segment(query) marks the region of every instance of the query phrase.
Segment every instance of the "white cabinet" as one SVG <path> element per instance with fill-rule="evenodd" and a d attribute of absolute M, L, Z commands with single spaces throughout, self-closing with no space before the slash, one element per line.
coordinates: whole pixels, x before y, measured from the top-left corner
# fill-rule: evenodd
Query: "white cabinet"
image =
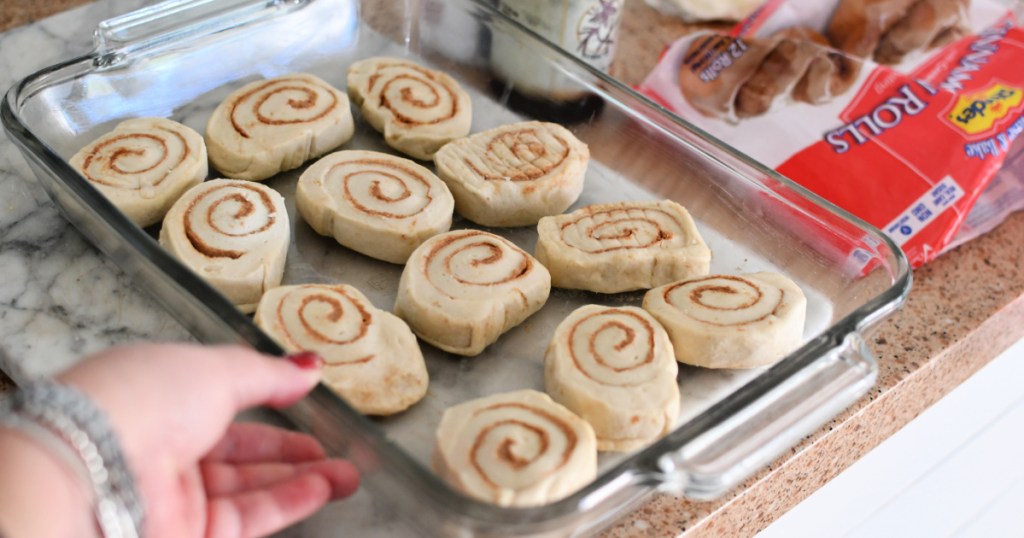
<path fill-rule="evenodd" d="M 843 536 L 871 538 L 889 536 L 905 538 L 952 536 L 1024 536 L 1024 410 L 1024 339 L 1000 355 L 924 413 L 766 529 L 761 538 L 785 538 Z"/>

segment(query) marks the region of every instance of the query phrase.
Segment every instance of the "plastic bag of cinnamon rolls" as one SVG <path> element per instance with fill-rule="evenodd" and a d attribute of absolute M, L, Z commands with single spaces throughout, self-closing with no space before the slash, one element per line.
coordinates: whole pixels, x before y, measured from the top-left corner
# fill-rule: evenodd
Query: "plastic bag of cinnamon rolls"
<path fill-rule="evenodd" d="M 1024 28 L 1020 23 L 1021 5 L 999 0 L 769 0 L 727 35 L 707 32 L 687 35 L 672 44 L 639 89 L 694 124 L 883 230 L 902 246 L 915 268 L 931 260 L 947 247 L 965 241 L 956 234 L 976 201 L 1009 157 L 1018 151 L 1013 142 L 1024 130 Z M 976 234 L 1001 216 L 985 198 L 975 223 L 964 228 L 964 235 Z M 1018 203 L 1024 200 L 1024 191 L 1008 193 Z"/>

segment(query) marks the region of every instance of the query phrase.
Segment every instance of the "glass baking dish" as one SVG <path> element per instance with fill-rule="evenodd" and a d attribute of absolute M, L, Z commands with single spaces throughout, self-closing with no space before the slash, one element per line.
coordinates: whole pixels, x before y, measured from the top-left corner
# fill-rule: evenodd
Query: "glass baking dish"
<path fill-rule="evenodd" d="M 472 500 L 452 490 L 429 470 L 433 431 L 445 407 L 464 400 L 506 390 L 543 387 L 543 353 L 554 327 L 570 311 L 581 304 L 639 304 L 643 293 L 604 295 L 554 289 L 546 307 L 476 358 L 455 358 L 423 344 L 432 383 L 427 397 L 408 412 L 386 419 L 363 418 L 323 385 L 283 415 L 293 424 L 318 436 L 331 452 L 352 459 L 365 473 L 365 486 L 428 535 L 583 534 L 602 528 L 656 489 L 702 498 L 717 497 L 864 394 L 874 382 L 878 368 L 862 337 L 866 329 L 902 305 L 912 281 L 904 254 L 882 233 L 671 115 L 616 80 L 594 70 L 482 3 L 466 0 L 357 1 L 353 0 L 177 0 L 157 4 L 99 24 L 93 52 L 30 75 L 10 90 L 2 104 L 2 122 L 63 214 L 203 342 L 242 342 L 272 354 L 283 351 L 222 296 L 165 252 L 154 239 L 157 230 L 136 228 L 65 162 L 76 150 L 123 119 L 140 116 L 167 116 L 201 131 L 211 110 L 231 91 L 252 80 L 298 71 L 311 72 L 344 89 L 346 66 L 357 59 L 380 55 L 409 57 L 454 75 L 473 96 L 473 132 L 528 118 L 552 121 L 565 119 L 565 107 L 541 105 L 518 94 L 514 80 L 497 79 L 491 70 L 491 49 L 514 47 L 539 70 L 549 70 L 587 96 L 585 112 L 566 125 L 592 150 L 585 191 L 577 206 L 602 201 L 672 198 L 689 208 L 714 254 L 711 272 L 740 273 L 767 270 L 782 271 L 802 286 L 810 300 L 804 345 L 772 368 L 733 372 L 681 367 L 679 378 L 683 399 L 678 428 L 655 444 L 626 455 L 601 455 L 598 479 L 568 498 L 538 508 L 500 508 Z M 294 212 L 294 182 L 301 170 L 280 174 L 267 182 L 287 198 L 294 233 L 284 283 L 343 282 L 359 286 L 378 307 L 391 309 L 401 267 L 365 258 L 315 234 Z M 390 151 L 356 113 L 358 134 L 344 147 Z M 494 230 L 533 252 L 534 229 Z M 309 535 L 333 535 L 330 528 Z M 457 217 L 455 228 L 470 226 Z"/>

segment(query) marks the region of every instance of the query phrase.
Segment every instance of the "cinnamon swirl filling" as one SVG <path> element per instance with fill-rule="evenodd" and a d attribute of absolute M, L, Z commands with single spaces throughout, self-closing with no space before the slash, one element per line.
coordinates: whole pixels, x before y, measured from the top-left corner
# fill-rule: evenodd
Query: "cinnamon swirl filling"
<path fill-rule="evenodd" d="M 82 167 L 82 172 L 90 181 L 115 188 L 137 190 L 160 186 L 168 176 L 175 172 L 190 154 L 189 142 L 177 131 L 160 127 L 159 134 L 152 132 L 127 132 L 113 136 L 89 148 Z"/>
<path fill-rule="evenodd" d="M 395 305 L 395 313 L 402 317 L 422 339 L 446 351 L 468 356 L 478 355 L 504 333 L 522 322 L 542 307 L 550 294 L 550 276 L 546 269 L 528 254 L 504 238 L 478 230 L 459 230 L 438 235 L 426 241 L 411 255 L 400 280 Z"/>
<path fill-rule="evenodd" d="M 265 292 L 280 285 L 284 271 L 284 263 L 290 241 L 290 226 L 283 196 L 263 184 L 239 180 L 215 179 L 200 184 L 187 191 L 178 199 L 165 216 L 159 239 L 161 245 L 219 290 L 243 312 L 252 312 Z"/>
<path fill-rule="evenodd" d="M 529 255 L 503 238 L 484 232 L 470 230 L 451 234 L 434 244 L 425 257 L 422 271 L 425 278 L 440 292 L 451 298 L 474 298 L 481 292 L 473 288 L 504 286 L 524 278 L 533 270 L 534 262 Z"/>
<path fill-rule="evenodd" d="M 352 349 L 367 337 L 374 322 L 374 318 L 368 306 L 351 295 L 345 288 L 324 286 L 299 286 L 290 289 L 289 293 L 279 298 L 274 311 L 280 331 L 277 335 L 290 349 L 302 349 L 347 348 Z M 354 353 L 325 353 L 325 359 L 330 366 L 365 363 L 373 360 L 374 354 L 364 350 L 359 350 Z"/>
<path fill-rule="evenodd" d="M 625 202 L 587 206 L 572 213 L 541 219 L 538 225 L 537 259 L 551 271 L 553 286 L 607 293 L 647 289 L 682 279 L 706 275 L 710 267 L 711 253 L 686 209 L 669 199 L 659 202 Z"/>
<path fill-rule="evenodd" d="M 471 101 L 469 96 L 454 79 L 443 72 L 426 68 L 410 61 L 398 58 L 376 57 L 355 62 L 348 68 L 348 84 L 349 94 L 353 101 L 360 106 L 363 117 L 375 129 L 384 134 L 385 141 L 392 147 L 418 159 L 431 160 L 439 149 L 448 142 L 466 136 L 469 132 L 472 120 Z"/>
<path fill-rule="evenodd" d="M 592 479 L 596 473 L 596 443 L 593 430 L 587 423 L 543 393 L 531 390 L 520 390 L 472 400 L 446 409 L 437 430 L 434 466 L 438 473 L 456 488 L 470 496 L 502 506 L 535 506 L 565 497 Z"/>
<path fill-rule="evenodd" d="M 237 133 L 244 138 L 253 138 L 254 131 L 271 129 L 276 126 L 304 124 L 316 122 L 335 112 L 339 106 L 339 100 L 331 89 L 318 84 L 307 78 L 299 77 L 281 77 L 263 83 L 241 94 L 233 100 L 230 106 L 230 116 L 231 124 Z"/>
<path fill-rule="evenodd" d="M 500 132 L 486 144 L 486 149 L 478 156 L 464 157 L 463 162 L 480 177 L 489 181 L 534 181 L 544 177 L 560 167 L 570 157 L 570 146 L 567 141 L 545 130 L 539 130 L 534 128 Z"/>
<path fill-rule="evenodd" d="M 665 302 L 689 317 L 707 324 L 722 326 L 738 326 L 758 322 L 776 314 L 785 299 L 785 291 L 777 287 L 770 286 L 739 276 L 720 275 L 677 283 L 666 287 L 662 292 Z"/>
<path fill-rule="evenodd" d="M 662 324 L 671 338 L 677 360 L 687 364 L 715 368 L 751 368 L 771 364 L 798 347 L 801 343 L 808 300 L 800 287 L 790 279 L 778 273 L 762 272 L 743 275 L 716 275 L 679 281 L 650 290 L 645 296 L 643 307 Z"/>
<path fill-rule="evenodd" d="M 222 257 L 237 259 L 244 255 L 246 251 L 233 248 L 232 243 L 242 238 L 251 238 L 265 232 L 274 226 L 277 221 L 277 206 L 266 191 L 255 185 L 237 184 L 224 184 L 208 189 L 189 201 L 188 207 L 183 216 L 182 226 L 193 248 L 198 252 L 212 258 Z"/>
<path fill-rule="evenodd" d="M 333 153 L 321 159 L 302 174 L 296 187 L 296 206 L 303 217 L 318 233 L 334 237 L 340 244 L 367 255 L 394 263 L 405 263 L 414 249 L 427 239 L 450 228 L 454 202 L 449 191 L 442 181 L 427 169 L 409 160 L 384 153 L 356 150 L 346 150 Z"/>
<path fill-rule="evenodd" d="M 403 62 L 378 63 L 369 78 L 368 93 L 377 96 L 379 107 L 387 111 L 398 121 L 410 127 L 435 124 L 450 120 L 459 113 L 459 100 L 455 89 L 434 72 L 411 63 Z"/>
<path fill-rule="evenodd" d="M 325 359 L 322 381 L 357 410 L 369 415 L 389 415 L 403 411 L 421 399 L 426 394 L 429 378 L 421 351 L 411 330 L 396 316 L 378 309 L 356 288 L 348 285 L 304 284 L 279 287 L 268 291 L 261 300 L 254 316 L 254 322 L 289 352 L 308 351 L 316 352 Z"/>
<path fill-rule="evenodd" d="M 187 126 L 168 119 L 155 117 L 130 119 L 119 123 L 113 130 L 88 144 L 71 157 L 69 164 L 78 171 L 130 220 L 143 227 L 160 222 L 173 204 L 185 191 L 204 180 L 208 170 L 206 149 L 201 135 Z"/>
<path fill-rule="evenodd" d="M 577 446 L 577 435 L 565 420 L 543 409 L 519 403 L 503 403 L 491 405 L 474 413 L 474 420 L 484 423 L 477 431 L 471 450 L 471 464 L 483 480 L 492 487 L 512 487 L 517 489 L 557 472 L 565 466 Z"/>
<path fill-rule="evenodd" d="M 370 216 L 394 219 L 411 218 L 421 214 L 434 200 L 433 185 L 421 174 L 411 168 L 394 162 L 381 159 L 357 159 L 334 165 L 327 173 L 325 180 L 329 191 L 340 192 L 345 201 L 357 210 Z"/>
<path fill-rule="evenodd" d="M 636 307 L 612 307 L 586 305 L 575 310 L 558 325 L 545 354 L 545 388 L 554 400 L 564 405 L 592 425 L 595 431 L 599 450 L 614 451 L 629 451 L 640 447 L 667 433 L 674 426 L 679 407 L 679 387 L 676 380 L 678 369 L 669 335 L 650 314 Z"/>
<path fill-rule="evenodd" d="M 645 383 L 658 374 L 657 370 L 649 367 L 655 362 L 655 340 L 654 327 L 650 321 L 638 313 L 623 309 L 606 309 L 570 321 L 572 327 L 568 334 L 568 350 L 573 364 L 586 377 L 598 383 L 614 386 L 635 386 Z"/>
<path fill-rule="evenodd" d="M 562 223 L 560 227 L 560 237 L 566 245 L 589 254 L 596 254 L 620 250 L 655 248 L 672 243 L 685 244 L 687 239 L 684 228 L 676 216 L 659 209 L 648 209 L 614 208 L 583 213 L 573 220 Z"/>

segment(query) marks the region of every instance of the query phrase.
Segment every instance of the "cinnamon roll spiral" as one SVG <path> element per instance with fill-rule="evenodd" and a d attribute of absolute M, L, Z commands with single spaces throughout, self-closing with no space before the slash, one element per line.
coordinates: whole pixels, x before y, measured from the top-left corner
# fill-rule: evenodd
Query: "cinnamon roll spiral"
<path fill-rule="evenodd" d="M 534 225 L 541 217 L 560 214 L 577 200 L 583 188 L 584 176 L 589 158 L 589 149 L 568 130 L 556 124 L 537 122 L 523 122 L 503 126 L 446 144 L 435 156 L 438 174 L 452 189 L 458 213 L 478 224 L 486 226 L 517 226 Z"/>
<path fill-rule="evenodd" d="M 409 160 L 381 153 L 366 151 L 340 151 L 326 156 L 308 168 L 300 177 L 296 191 L 296 206 L 306 222 L 321 235 L 332 236 L 342 245 L 372 257 L 394 263 L 404 263 L 415 248 L 431 236 L 447 231 L 451 226 L 454 201 L 446 185 L 430 171 Z"/>
<path fill-rule="evenodd" d="M 535 506 L 564 498 L 596 477 L 596 450 L 594 433 L 590 425 L 542 393 L 531 390 L 521 390 L 473 400 L 447 409 L 437 430 L 433 463 L 435 470 L 453 486 L 467 495 L 501 506 Z"/>
<path fill-rule="evenodd" d="M 316 352 L 325 359 L 323 381 L 360 412 L 372 415 L 390 415 L 404 410 L 424 397 L 428 384 L 428 375 L 422 354 L 414 336 L 406 324 L 394 315 L 375 308 L 363 294 L 352 286 L 308 284 L 278 287 L 265 292 L 254 315 L 254 322 L 291 353 L 306 350 Z"/>
<path fill-rule="evenodd" d="M 160 243 L 172 254 L 218 289 L 244 312 L 252 312 L 265 291 L 279 285 L 283 276 L 285 258 L 290 240 L 290 226 L 283 198 L 275 191 L 261 184 L 236 180 L 218 179 L 199 184 L 185 193 L 167 212 L 160 234 Z"/>
<path fill-rule="evenodd" d="M 453 78 L 442 72 L 426 68 L 407 60 L 396 58 L 379 57 L 366 59 L 352 64 L 348 71 L 348 92 L 353 101 L 360 106 L 363 117 L 378 131 L 383 133 L 388 145 L 417 159 L 430 160 L 445 143 L 468 135 L 472 121 L 471 102 L 468 95 Z"/>
<path fill-rule="evenodd" d="M 538 225 L 537 259 L 549 269 L 554 287 L 589 290 L 606 294 L 649 288 L 683 278 L 708 274 L 711 253 L 701 237 L 693 220 L 685 209 L 673 201 L 666 200 L 659 202 L 628 202 L 592 205 L 568 214 L 542 218 Z"/>
<path fill-rule="evenodd" d="M 678 369 L 669 337 L 659 323 L 644 310 L 634 307 L 613 308 L 594 305 L 587 305 L 575 310 L 556 329 L 545 356 L 545 389 L 552 397 L 591 424 L 595 430 L 599 450 L 629 451 L 640 447 L 671 431 L 678 414 L 680 395 L 676 377 Z"/>
<path fill-rule="evenodd" d="M 293 74 L 247 84 L 230 95 L 214 111 L 207 124 L 206 139 L 211 161 L 225 176 L 238 179 L 263 180 L 279 172 L 296 168 L 309 159 L 322 155 L 348 141 L 354 133 L 354 125 L 347 96 L 316 76 L 308 74 Z"/>
<path fill-rule="evenodd" d="M 802 338 L 807 303 L 804 293 L 793 281 L 778 273 L 754 273 L 746 275 L 716 275 L 677 282 L 650 290 L 645 296 L 643 307 L 664 326 L 671 338 L 677 359 L 683 363 L 711 368 L 751 368 L 774 363 L 799 346 Z"/>
<path fill-rule="evenodd" d="M 519 324 L 542 307 L 550 293 L 550 277 L 546 269 L 531 256 L 504 238 L 477 230 L 460 230 L 437 235 L 426 241 L 413 252 L 401 276 L 395 307 L 395 313 L 404 318 L 422 339 L 446 351 L 467 356 L 477 355 L 506 331 Z"/>
<path fill-rule="evenodd" d="M 68 162 L 131 220 L 143 228 L 161 221 L 172 204 L 188 189 L 205 179 L 208 171 L 206 148 L 200 135 L 182 124 L 164 118 L 137 118 L 119 123 L 113 130 L 90 143 L 77 152 Z"/>

